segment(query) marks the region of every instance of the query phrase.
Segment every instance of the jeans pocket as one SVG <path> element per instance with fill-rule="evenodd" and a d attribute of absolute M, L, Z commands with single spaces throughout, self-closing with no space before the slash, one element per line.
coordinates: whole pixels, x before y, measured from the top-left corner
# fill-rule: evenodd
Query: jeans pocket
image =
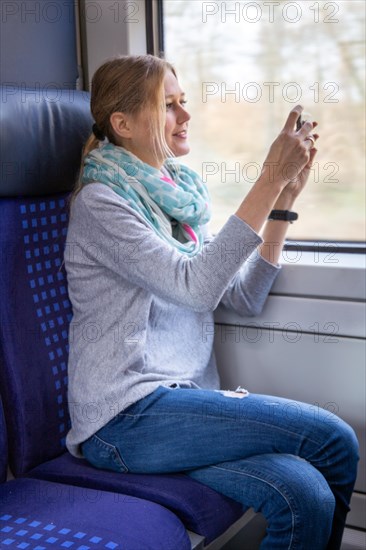
<path fill-rule="evenodd" d="M 128 469 L 119 452 L 117 447 L 105 441 L 95 434 L 84 442 L 81 446 L 83 456 L 94 466 L 97 468 L 110 470 L 122 473 L 128 472 Z"/>

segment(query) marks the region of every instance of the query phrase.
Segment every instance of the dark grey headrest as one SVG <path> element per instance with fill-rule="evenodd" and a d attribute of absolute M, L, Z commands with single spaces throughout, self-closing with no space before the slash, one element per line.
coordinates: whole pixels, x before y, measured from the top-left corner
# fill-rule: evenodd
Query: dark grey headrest
<path fill-rule="evenodd" d="M 82 147 L 91 132 L 93 120 L 90 111 L 90 95 L 86 92 L 56 89 L 48 90 L 32 90 L 3 85 L 0 89 L 0 162 L 1 166 L 0 185 L 0 196 L 32 196 L 52 194 L 71 190 L 76 180 L 80 164 Z"/>

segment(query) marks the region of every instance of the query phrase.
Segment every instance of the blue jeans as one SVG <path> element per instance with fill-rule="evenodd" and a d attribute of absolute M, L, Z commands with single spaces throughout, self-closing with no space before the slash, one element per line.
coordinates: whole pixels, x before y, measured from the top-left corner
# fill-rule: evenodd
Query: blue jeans
<path fill-rule="evenodd" d="M 355 480 L 358 457 L 358 442 L 352 429 L 339 418 L 321 408 L 276 397 L 251 394 L 240 399 L 227 396 L 223 392 L 196 389 L 159 387 L 156 391 L 124 410 L 82 445 L 82 451 L 87 460 L 95 466 L 121 472 L 144 473 L 182 472 L 241 503 L 245 508 L 252 507 L 266 517 L 268 528 L 260 549 L 335 550 L 340 547 L 346 515 Z"/>

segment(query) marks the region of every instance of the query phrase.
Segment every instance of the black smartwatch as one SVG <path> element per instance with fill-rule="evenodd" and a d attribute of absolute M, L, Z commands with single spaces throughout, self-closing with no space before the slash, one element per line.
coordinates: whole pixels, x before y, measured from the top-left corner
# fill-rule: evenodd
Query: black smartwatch
<path fill-rule="evenodd" d="M 296 220 L 298 219 L 298 213 L 287 210 L 272 210 L 269 215 L 268 218 L 270 220 L 276 220 L 287 221 L 291 223 Z"/>

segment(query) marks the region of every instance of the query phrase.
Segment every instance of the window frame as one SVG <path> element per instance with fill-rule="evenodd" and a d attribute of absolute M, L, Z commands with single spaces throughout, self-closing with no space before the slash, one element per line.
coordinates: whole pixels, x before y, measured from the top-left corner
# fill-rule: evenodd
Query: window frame
<path fill-rule="evenodd" d="M 146 30 L 146 48 L 147 54 L 156 55 L 162 57 L 164 56 L 164 41 L 163 0 L 145 0 Z"/>

